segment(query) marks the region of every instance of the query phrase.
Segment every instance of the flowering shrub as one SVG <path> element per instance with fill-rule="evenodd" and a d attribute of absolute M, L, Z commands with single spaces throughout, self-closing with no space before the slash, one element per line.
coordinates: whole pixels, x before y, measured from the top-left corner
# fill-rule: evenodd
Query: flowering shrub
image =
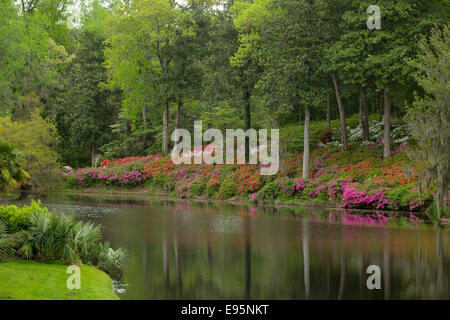
<path fill-rule="evenodd" d="M 241 194 L 245 194 L 252 193 L 259 190 L 262 186 L 262 181 L 259 169 L 257 166 L 251 165 L 243 165 L 231 174 L 231 178 L 236 182 L 237 186 L 237 191 Z"/>
<path fill-rule="evenodd" d="M 365 191 L 363 187 L 360 183 L 354 183 L 342 182 L 342 188 L 343 192 L 342 195 L 342 199 L 346 208 L 365 208 L 386 209 L 390 202 L 386 196 L 384 188 L 376 190 L 369 192 Z"/>
<path fill-rule="evenodd" d="M 124 164 L 130 162 L 141 162 L 145 163 L 151 161 L 161 158 L 161 154 L 160 153 L 155 155 L 150 155 L 142 157 L 129 157 L 118 159 L 107 160 L 103 160 L 100 164 L 101 167 L 108 166 L 112 166 L 120 164 Z"/>
<path fill-rule="evenodd" d="M 90 186 L 97 182 L 103 181 L 106 185 L 114 184 L 131 186 L 129 185 L 137 185 L 143 182 L 145 178 L 142 172 L 143 167 L 142 163 L 129 163 L 125 165 L 116 165 L 108 167 L 94 168 L 89 168 L 79 169 L 75 175 L 79 185 Z"/>
<path fill-rule="evenodd" d="M 295 153 L 288 156 L 283 170 L 276 176 L 261 176 L 259 165 L 215 165 L 197 164 L 176 166 L 169 157 L 163 157 L 159 154 L 142 157 L 133 157 L 101 161 L 101 168 L 89 168 L 79 169 L 73 175 L 79 186 L 90 186 L 94 184 L 101 184 L 123 186 L 133 186 L 147 184 L 166 189 L 181 198 L 204 195 L 225 199 L 239 195 L 252 201 L 296 198 L 307 199 L 316 199 L 347 208 L 360 208 L 384 210 L 399 210 L 418 211 L 429 205 L 432 198 L 432 190 L 421 190 L 420 195 L 415 187 L 418 177 L 405 154 L 405 147 L 399 148 L 399 153 L 384 162 L 382 158 L 382 146 L 349 143 L 348 152 L 344 152 L 338 147 L 331 146 L 316 148 L 311 154 L 309 179 L 302 179 L 302 154 Z"/>
<path fill-rule="evenodd" d="M 330 142 L 331 142 L 332 138 L 334 134 L 334 130 L 331 128 L 326 127 L 320 134 L 319 137 L 320 142 L 324 143 L 322 144 L 326 144 Z"/>
<path fill-rule="evenodd" d="M 295 194 L 300 193 L 307 187 L 306 180 L 302 178 L 288 178 L 279 178 L 275 180 L 265 184 L 262 195 L 264 199 L 275 199 L 281 197 L 293 197 Z"/>

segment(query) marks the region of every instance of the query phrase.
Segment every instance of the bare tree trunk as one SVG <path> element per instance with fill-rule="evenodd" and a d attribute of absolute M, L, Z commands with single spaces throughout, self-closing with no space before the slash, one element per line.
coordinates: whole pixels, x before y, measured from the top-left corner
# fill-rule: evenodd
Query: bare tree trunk
<path fill-rule="evenodd" d="M 250 129 L 251 125 L 251 108 L 250 110 L 251 104 L 250 105 L 251 96 L 250 89 L 247 88 L 245 92 L 244 98 L 245 100 L 245 130 Z"/>
<path fill-rule="evenodd" d="M 169 102 L 167 99 L 164 103 L 163 112 L 163 154 L 166 155 L 168 154 L 168 114 Z"/>
<path fill-rule="evenodd" d="M 379 122 L 383 121 L 382 120 L 383 110 L 382 104 L 383 106 L 383 94 L 380 93 L 378 100 L 378 106 Z"/>
<path fill-rule="evenodd" d="M 95 167 L 96 165 L 95 161 L 96 155 L 96 147 L 95 143 L 92 143 L 91 146 L 91 167 Z"/>
<path fill-rule="evenodd" d="M 300 104 L 297 104 L 296 109 L 297 109 L 298 117 L 298 122 L 300 126 L 302 123 L 302 112 Z"/>
<path fill-rule="evenodd" d="M 146 111 L 146 107 L 144 103 L 142 110 L 143 122 L 144 133 L 143 136 L 143 148 L 145 152 L 146 146 L 146 141 L 147 133 L 146 135 L 147 126 Z"/>
<path fill-rule="evenodd" d="M 305 105 L 305 111 L 304 132 L 304 142 L 303 163 L 303 170 L 302 174 L 303 178 L 308 178 L 309 174 L 309 158 L 310 154 L 309 141 L 309 136 L 310 116 L 310 109 L 309 105 Z"/>
<path fill-rule="evenodd" d="M 361 117 L 363 132 L 363 141 L 368 141 L 369 139 L 369 127 L 368 114 L 367 93 L 366 87 L 362 87 L 360 88 L 361 106 Z"/>
<path fill-rule="evenodd" d="M 337 73 L 338 72 L 334 71 L 331 74 L 335 89 L 336 97 L 338 103 L 340 120 L 341 122 L 341 132 L 342 130 L 341 137 L 344 151 L 348 150 L 347 149 L 347 137 L 346 126 L 345 111 L 343 102 L 341 97 L 340 92 Z"/>
<path fill-rule="evenodd" d="M 327 95 L 327 111 L 326 116 L 328 129 L 329 128 L 331 127 L 330 107 L 330 98 L 328 93 Z"/>
<path fill-rule="evenodd" d="M 448 166 L 443 164 L 438 164 L 437 169 L 437 173 L 438 187 L 436 192 L 436 196 L 437 217 L 439 221 L 441 217 L 441 211 L 444 210 L 444 214 L 446 214 L 446 205 L 447 201 L 446 200 L 448 193 Z"/>
<path fill-rule="evenodd" d="M 245 105 L 245 129 L 247 130 L 251 128 L 251 108 L 250 110 L 251 104 L 251 93 L 249 88 L 248 87 L 245 91 L 244 95 Z M 246 136 L 245 139 L 245 162 L 247 163 L 249 162 L 250 152 L 250 140 L 248 136 Z"/>
<path fill-rule="evenodd" d="M 362 126 L 362 102 L 361 87 L 360 89 L 359 104 L 359 124 L 357 125 Z"/>
<path fill-rule="evenodd" d="M 384 141 L 384 159 L 388 158 L 391 156 L 390 143 L 390 122 L 391 110 L 390 99 L 390 95 L 387 88 L 384 88 Z"/>
<path fill-rule="evenodd" d="M 182 104 L 182 100 L 181 97 L 178 101 L 178 104 L 176 114 L 176 118 L 175 125 L 176 129 L 180 128 L 181 114 Z"/>

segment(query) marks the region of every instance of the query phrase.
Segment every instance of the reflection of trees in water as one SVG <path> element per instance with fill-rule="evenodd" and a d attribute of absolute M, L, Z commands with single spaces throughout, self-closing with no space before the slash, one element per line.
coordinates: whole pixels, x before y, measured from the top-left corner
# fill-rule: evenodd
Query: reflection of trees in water
<path fill-rule="evenodd" d="M 245 226 L 245 279 L 246 277 L 245 284 L 245 298 L 247 299 L 251 299 L 251 250 L 252 252 L 251 243 L 251 238 L 250 240 L 251 233 L 251 229 L 250 222 L 251 224 L 251 219 L 246 219 Z"/>
<path fill-rule="evenodd" d="M 135 229 L 127 246 L 131 255 L 125 281 L 130 283 L 130 298 L 161 299 L 165 298 L 188 299 L 321 299 L 412 298 L 448 298 L 448 233 L 443 231 L 391 229 L 358 227 L 312 221 L 301 217 L 297 220 L 244 217 L 233 220 L 234 233 L 227 227 L 223 233 L 217 226 L 227 218 L 210 212 L 199 222 L 196 215 L 183 215 L 164 215 L 162 227 L 149 234 L 144 227 Z M 367 275 L 366 270 L 369 264 L 380 265 L 382 273 L 382 290 L 368 290 L 366 286 Z M 190 228 L 201 224 L 202 228 Z M 134 223 L 141 223 L 138 218 Z"/>
<path fill-rule="evenodd" d="M 304 272 L 304 279 L 305 295 L 305 299 L 309 299 L 310 293 L 310 268 L 309 270 L 310 264 L 309 243 L 309 223 L 307 219 L 305 219 L 302 223 L 302 230 L 303 250 Z"/>
<path fill-rule="evenodd" d="M 346 270 L 346 263 L 345 259 L 344 252 L 342 237 L 342 226 L 340 226 L 339 231 L 340 238 L 339 245 L 340 274 L 339 289 L 337 299 L 339 300 L 343 299 L 344 295 L 345 282 Z"/>
<path fill-rule="evenodd" d="M 430 252 L 428 247 L 424 245 L 424 238 L 428 240 L 425 236 L 426 231 L 420 231 L 416 239 L 417 247 L 414 257 L 414 265 L 409 264 L 408 261 L 402 260 L 399 268 L 405 268 L 406 295 L 411 298 L 418 297 L 429 299 L 441 299 L 450 297 L 449 286 L 449 280 L 448 271 L 450 267 L 449 262 L 449 258 L 448 237 L 443 237 L 447 232 L 439 229 L 434 233 L 435 241 L 435 250 Z M 430 255 L 434 258 L 430 263 Z"/>

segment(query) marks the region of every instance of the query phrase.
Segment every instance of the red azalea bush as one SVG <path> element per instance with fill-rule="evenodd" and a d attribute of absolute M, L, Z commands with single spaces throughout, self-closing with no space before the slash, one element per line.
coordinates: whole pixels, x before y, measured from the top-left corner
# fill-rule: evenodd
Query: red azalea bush
<path fill-rule="evenodd" d="M 327 144 L 327 143 L 331 142 L 332 138 L 334 134 L 334 130 L 331 128 L 325 128 L 319 135 L 319 139 L 323 144 Z"/>

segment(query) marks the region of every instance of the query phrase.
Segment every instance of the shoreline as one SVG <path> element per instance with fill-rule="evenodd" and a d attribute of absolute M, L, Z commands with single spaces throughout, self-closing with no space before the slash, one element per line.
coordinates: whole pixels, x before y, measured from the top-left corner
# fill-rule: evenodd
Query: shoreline
<path fill-rule="evenodd" d="M 239 206 L 278 207 L 313 208 L 336 210 L 345 210 L 362 213 L 373 213 L 382 211 L 387 213 L 403 215 L 408 215 L 413 212 L 414 215 L 429 219 L 432 222 L 438 222 L 427 215 L 427 210 L 414 212 L 399 210 L 382 210 L 354 208 L 345 208 L 338 202 L 334 202 L 332 206 L 330 202 L 316 199 L 311 201 L 298 199 L 287 200 L 263 201 L 259 200 L 255 201 L 250 201 L 239 196 L 235 196 L 228 199 L 217 199 L 211 198 L 206 195 L 200 196 L 195 196 L 187 198 L 180 198 L 163 189 L 157 190 L 150 190 L 146 187 L 139 187 L 132 189 L 124 189 L 109 186 L 101 188 L 96 187 L 80 188 L 74 188 L 55 191 L 56 190 L 27 190 L 10 192 L 16 194 L 24 194 L 44 196 L 48 196 L 51 194 L 81 196 L 95 198 L 100 196 L 113 197 L 118 200 L 122 200 L 143 201 L 155 198 L 159 200 L 165 200 L 176 201 L 180 200 L 187 201 L 193 201 L 199 203 L 216 203 L 235 204 Z"/>

